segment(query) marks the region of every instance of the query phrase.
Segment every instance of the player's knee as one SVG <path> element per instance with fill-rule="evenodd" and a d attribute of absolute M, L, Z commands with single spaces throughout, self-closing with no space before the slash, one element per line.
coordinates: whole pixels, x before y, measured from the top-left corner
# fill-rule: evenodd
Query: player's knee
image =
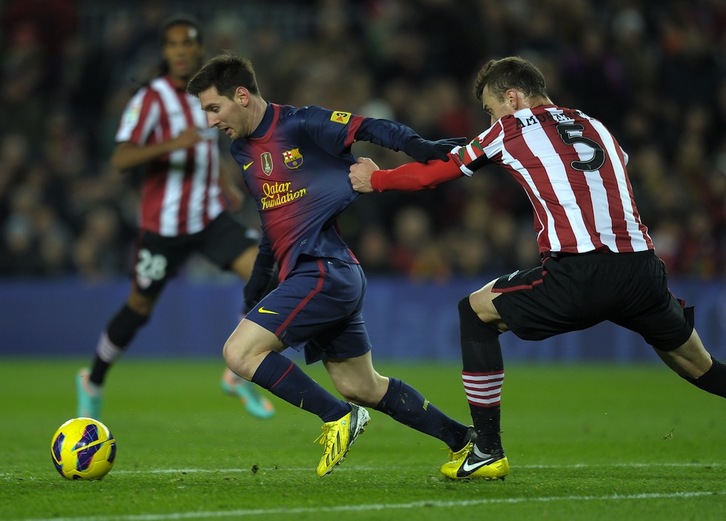
<path fill-rule="evenodd" d="M 236 337 L 233 335 L 228 338 L 223 347 L 223 356 L 228 367 L 234 372 L 244 378 L 251 379 L 257 366 L 253 358 L 249 349 Z"/>
<path fill-rule="evenodd" d="M 107 326 L 106 331 L 109 339 L 113 345 L 124 348 L 129 344 L 136 334 L 138 330 L 144 326 L 148 320 L 148 316 L 135 311 L 126 303 L 111 320 Z"/>
<path fill-rule="evenodd" d="M 472 307 L 468 295 L 461 299 L 458 304 L 458 311 L 461 324 L 462 323 L 467 323 L 476 322 L 480 320 L 478 316 Z"/>
<path fill-rule="evenodd" d="M 158 295 L 144 295 L 137 290 L 133 290 L 127 299 L 126 306 L 137 314 L 148 317 L 152 314 Z"/>
<path fill-rule="evenodd" d="M 486 340 L 491 339 L 495 339 L 500 333 L 494 325 L 483 322 L 479 316 L 474 310 L 471 305 L 468 295 L 460 301 L 458 305 L 460 328 L 462 338 L 467 339 Z"/>

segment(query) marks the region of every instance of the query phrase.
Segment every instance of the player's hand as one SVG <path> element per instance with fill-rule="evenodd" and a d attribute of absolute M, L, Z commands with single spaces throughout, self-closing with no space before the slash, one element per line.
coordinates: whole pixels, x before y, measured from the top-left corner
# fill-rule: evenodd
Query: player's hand
<path fill-rule="evenodd" d="M 241 210 L 243 205 L 244 199 L 244 195 L 242 191 L 235 187 L 236 188 L 230 188 L 223 190 L 224 197 L 227 203 L 227 208 L 233 212 L 237 212 Z"/>
<path fill-rule="evenodd" d="M 204 139 L 202 134 L 202 130 L 195 127 L 188 127 L 175 138 L 174 139 L 175 148 L 181 149 L 194 147 L 198 143 Z"/>
<path fill-rule="evenodd" d="M 449 161 L 449 153 L 454 147 L 465 144 L 469 141 L 464 137 L 442 139 L 433 141 L 427 140 L 417 136 L 410 139 L 403 147 L 404 152 L 418 162 L 422 163 L 426 163 L 430 160 L 437 160 Z"/>
<path fill-rule="evenodd" d="M 350 167 L 349 178 L 354 190 L 361 193 L 368 193 L 373 191 L 373 188 L 371 184 L 371 176 L 374 171 L 379 170 L 379 168 L 370 158 L 360 157 L 357 162 Z"/>
<path fill-rule="evenodd" d="M 275 260 L 271 255 L 261 254 L 258 253 L 250 277 L 245 286 L 243 291 L 244 301 L 244 310 L 245 314 L 255 307 L 257 304 L 270 290 L 272 279 L 274 272 Z"/>

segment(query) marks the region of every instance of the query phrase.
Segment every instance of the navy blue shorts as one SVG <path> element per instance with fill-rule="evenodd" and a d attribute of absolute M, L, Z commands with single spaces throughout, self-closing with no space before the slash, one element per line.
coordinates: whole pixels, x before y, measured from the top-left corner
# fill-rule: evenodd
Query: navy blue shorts
<path fill-rule="evenodd" d="M 640 334 L 649 345 L 662 350 L 672 350 L 686 342 L 693 330 L 693 321 L 683 309 L 683 303 L 677 300 L 669 291 L 666 269 L 662 261 L 651 251 L 632 253 L 592 253 L 545 259 L 541 266 L 501 277 L 494 283 L 493 292 L 499 294 L 493 302 L 504 322 L 515 335 L 526 340 L 540 340 L 559 334 L 588 328 L 604 321 L 610 321 Z"/>
<path fill-rule="evenodd" d="M 247 314 L 246 319 L 251 320 L 274 334 L 286 345 L 298 350 L 304 349 L 306 364 L 329 359 L 346 359 L 360 356 L 370 351 L 371 345 L 362 314 L 362 310 L 367 282 L 362 269 L 358 264 L 352 264 L 330 258 L 316 258 L 304 256 L 299 259 L 293 271 L 270 293 L 265 297 Z"/>

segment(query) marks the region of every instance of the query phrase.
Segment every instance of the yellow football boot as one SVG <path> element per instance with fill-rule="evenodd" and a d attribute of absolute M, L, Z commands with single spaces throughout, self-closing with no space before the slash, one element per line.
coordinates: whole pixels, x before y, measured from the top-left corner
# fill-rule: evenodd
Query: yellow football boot
<path fill-rule="evenodd" d="M 351 446 L 364 429 L 370 420 L 369 412 L 364 408 L 351 403 L 351 411 L 340 419 L 325 423 L 322 428 L 323 433 L 315 440 L 325 447 L 323 455 L 317 467 L 317 474 L 321 477 L 333 471 L 334 467 L 342 462 Z"/>

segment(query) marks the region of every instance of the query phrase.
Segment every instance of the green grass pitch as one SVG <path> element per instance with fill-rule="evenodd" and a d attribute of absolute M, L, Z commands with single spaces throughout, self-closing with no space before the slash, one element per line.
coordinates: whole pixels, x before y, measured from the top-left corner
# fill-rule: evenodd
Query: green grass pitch
<path fill-rule="evenodd" d="M 49 454 L 50 439 L 57 426 L 75 414 L 74 375 L 82 362 L 61 358 L 53 360 L 0 359 L 0 520 L 74 519 L 108 521 L 153 521 L 201 519 L 301 520 L 344 519 L 348 521 L 392 519 L 440 520 L 721 520 L 726 518 L 726 401 L 691 387 L 660 364 L 632 366 L 590 365 L 508 365 L 503 394 L 503 440 L 513 470 L 504 482 L 451 482 L 437 472 L 447 453 L 442 444 L 371 410 L 372 421 L 340 467 L 323 479 L 314 473 L 322 448 L 313 442 L 320 432 L 320 420 L 273 398 L 278 412 L 273 420 L 259 421 L 247 415 L 239 402 L 220 391 L 221 360 L 193 359 L 169 360 L 125 358 L 110 372 L 103 419 L 118 440 L 117 465 L 101 482 L 66 481 L 56 473 Z M 390 362 L 377 364 L 380 373 L 402 378 L 419 389 L 432 402 L 462 422 L 470 422 L 457 363 Z M 329 381 L 320 364 L 305 369 L 329 389 Z"/>

